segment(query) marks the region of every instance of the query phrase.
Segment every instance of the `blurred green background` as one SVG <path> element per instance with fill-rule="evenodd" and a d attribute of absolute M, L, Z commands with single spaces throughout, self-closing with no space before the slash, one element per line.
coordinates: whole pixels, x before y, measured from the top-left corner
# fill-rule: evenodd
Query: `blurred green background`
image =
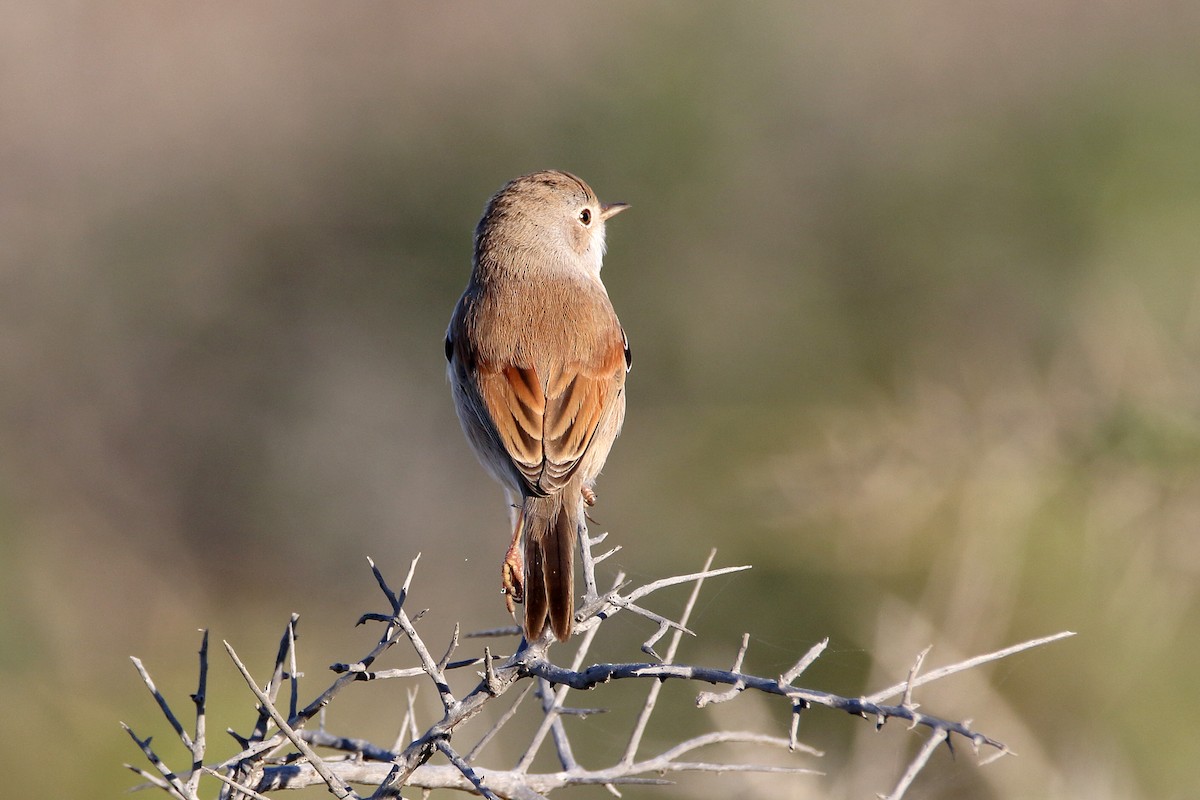
<path fill-rule="evenodd" d="M 432 609 L 421 626 L 439 651 L 455 620 L 469 630 L 504 624 L 497 570 L 508 532 L 501 494 L 474 462 L 454 418 L 443 371 L 443 329 L 468 273 L 472 229 L 487 197 L 511 177 L 548 166 L 580 173 L 603 197 L 635 206 L 610 226 L 605 279 L 635 350 L 626 428 L 598 488 L 597 527 L 626 548 L 605 566 L 643 580 L 696 568 L 713 546 L 721 564 L 753 563 L 755 569 L 708 585 L 680 658 L 725 666 L 748 630 L 748 671 L 776 675 L 825 635 L 831 648 L 801 683 L 853 695 L 901 680 L 917 651 L 933 643 L 927 667 L 1068 628 L 1080 636 L 941 683 L 918 695 L 925 711 L 973 719 L 1022 755 L 979 768 L 968 750 L 938 754 L 911 796 L 934 798 L 1197 798 L 1200 643 L 1200 7 L 1195 2 L 635 3 L 591 4 L 7 3 L 0 41 L 0 765 L 10 778 L 64 796 L 113 796 L 137 781 L 119 765 L 140 758 L 116 723 L 123 718 L 185 765 L 126 658 L 138 654 L 185 713 L 201 626 L 230 641 L 263 677 L 289 612 L 299 612 L 307 697 L 327 682 L 326 664 L 364 656 L 376 632 L 350 628 L 360 612 L 383 609 L 364 559 L 370 554 L 396 582 L 422 551 L 412 603 Z M 682 777 L 679 789 L 626 796 L 870 797 L 889 790 L 920 736 L 814 710 L 801 732 L 830 755 L 784 761 L 827 771 L 827 778 Z M 717 724 L 785 732 L 787 709 L 752 698 L 698 712 L 684 687 L 669 693 L 647 747 Z M 330 729 L 390 744 L 405 704 L 399 683 L 354 686 L 330 711 Z M 232 753 L 225 726 L 246 732 L 254 703 L 223 658 L 213 660 L 212 752 Z M 622 747 L 629 723 L 617 713 L 571 724 L 592 765 Z M 647 624 L 621 616 L 597 659 L 634 660 Z M 597 693 L 576 702 L 625 709 L 638 700 Z M 654 605 L 677 611 L 681 590 Z M 492 762 L 510 763 L 517 737 Z"/>

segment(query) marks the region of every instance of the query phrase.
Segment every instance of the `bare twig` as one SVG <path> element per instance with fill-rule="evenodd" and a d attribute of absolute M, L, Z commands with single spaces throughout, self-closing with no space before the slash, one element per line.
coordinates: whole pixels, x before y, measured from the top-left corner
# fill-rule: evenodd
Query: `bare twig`
<path fill-rule="evenodd" d="M 745 687 L 743 682 L 737 681 L 724 693 L 704 692 L 697 697 L 696 705 L 701 708 L 711 703 L 718 703 L 730 700 L 737 696 Z M 749 642 L 749 633 L 744 633 L 742 639 L 740 647 L 731 670 L 735 674 L 740 672 Z"/>
<path fill-rule="evenodd" d="M 297 625 L 299 617 L 296 613 L 291 614 L 280 641 L 273 671 L 266 692 L 272 703 L 277 699 L 279 689 L 286 675 L 285 664 L 293 651 Z M 264 738 L 269 718 L 261 708 L 259 720 L 251 737 L 251 741 Z"/>
<path fill-rule="evenodd" d="M 450 662 L 450 658 L 459 645 L 460 629 L 460 625 L 456 622 L 452 635 L 451 640 L 442 658 L 437 661 L 437 668 L 439 672 L 444 672 Z"/>
<path fill-rule="evenodd" d="M 941 678 L 993 661 L 1005 658 L 1020 652 L 1076 635 L 1074 631 L 1063 631 L 1052 635 L 1030 640 L 989 653 L 973 657 L 926 673 L 918 679 L 904 681 L 872 694 L 864 698 L 867 702 L 876 703 L 896 695 L 906 690 L 930 683 Z"/>
<path fill-rule="evenodd" d="M 223 643 L 231 659 L 266 712 L 283 733 L 308 760 L 325 781 L 332 793 L 339 798 L 358 797 L 349 786 L 326 767 L 323 760 L 318 756 L 275 707 L 267 693 L 260 689 L 232 646 L 227 641 Z"/>
<path fill-rule="evenodd" d="M 929 645 L 918 654 L 908 674 L 900 705 L 915 710 L 918 706 L 912 702 L 912 694 L 916 677 L 925 658 L 932 649 L 932 645 Z"/>
<path fill-rule="evenodd" d="M 633 602 L 661 589 L 671 586 L 743 571 L 751 569 L 750 565 L 714 569 L 705 569 L 699 572 L 659 579 L 646 584 L 631 592 L 624 598 L 626 602 Z"/>
<path fill-rule="evenodd" d="M 926 764 L 936 749 L 944 742 L 948 742 L 949 731 L 935 727 L 926 742 L 909 764 L 905 772 L 898 782 L 892 793 L 887 796 L 886 800 L 900 800 L 909 788 L 919 772 Z"/>
<path fill-rule="evenodd" d="M 166 791 L 170 794 L 172 791 L 169 782 L 158 775 L 154 775 L 143 769 L 127 763 L 126 762 L 123 766 L 139 776 L 148 784 Z M 148 788 L 145 784 L 130 789 L 131 792 L 141 789 Z"/>
<path fill-rule="evenodd" d="M 465 758 L 471 763 L 477 758 L 479 753 L 516 714 L 517 710 L 524 700 L 534 688 L 535 684 L 531 682 L 517 697 L 513 703 L 474 746 Z"/>
<path fill-rule="evenodd" d="M 729 765 L 700 762 L 678 762 L 679 757 L 698 749 L 715 744 L 732 743 L 744 743 L 783 748 L 789 747 L 788 740 L 759 733 L 718 731 L 689 739 L 638 765 L 646 771 L 656 770 L 725 772 L 734 771 L 759 771 L 782 772 L 792 774 L 823 774 L 812 769 L 792 767 L 772 767 L 736 764 Z M 809 754 L 820 756 L 821 752 L 811 748 L 804 748 Z"/>
<path fill-rule="evenodd" d="M 192 771 L 186 783 L 189 793 L 196 795 L 204 757 L 206 750 L 206 709 L 208 658 L 208 631 L 204 629 L 199 654 L 199 673 L 197 690 L 191 696 L 195 709 L 195 731 L 191 747 L 192 755 Z"/>
<path fill-rule="evenodd" d="M 499 800 L 496 794 L 489 788 L 485 784 L 478 773 L 450 746 L 448 741 L 444 739 L 439 739 L 436 746 L 448 759 L 471 783 L 481 796 L 489 800 Z"/>
<path fill-rule="evenodd" d="M 157 688 L 148 671 L 144 666 L 142 661 L 136 657 L 131 657 L 132 662 L 147 688 L 154 698 L 164 716 L 186 748 L 192 749 L 193 745 L 192 739 L 184 729 L 165 698 Z"/>
<path fill-rule="evenodd" d="M 539 688 L 542 699 L 544 717 L 527 748 L 515 767 L 516 771 L 521 772 L 527 771 L 547 734 L 553 732 L 560 763 L 567 771 L 576 765 L 561 724 L 559 715 L 568 687 L 562 687 L 556 691 L 552 691 L 548 684 L 543 683 Z M 592 628 L 584 632 L 579 648 L 576 652 L 572 669 L 578 669 L 590 648 L 596 634 L 597 628 Z"/>
<path fill-rule="evenodd" d="M 632 765 L 650 717 L 656 706 L 657 700 L 663 686 L 663 682 L 652 682 L 642 709 L 635 723 L 632 733 L 619 763 L 627 765 Z M 674 661 L 682 636 L 682 627 L 689 621 L 705 579 L 709 572 L 716 553 L 716 548 L 710 550 L 699 577 L 695 580 L 692 590 L 685 604 L 681 618 L 681 628 L 677 629 L 667 649 L 664 663 L 670 663 Z"/>
<path fill-rule="evenodd" d="M 299 678 L 302 677 L 298 670 L 295 644 L 296 640 L 295 628 L 298 615 L 293 615 L 287 628 L 287 635 L 289 662 L 288 678 L 290 687 L 289 706 L 289 719 L 296 718 L 297 712 L 299 689 Z"/>
<path fill-rule="evenodd" d="M 598 560 L 593 557 L 592 548 L 601 542 L 608 535 L 604 533 L 592 538 L 584 531 L 579 540 L 581 563 L 583 570 L 585 588 L 584 595 L 585 604 L 597 596 L 597 587 L 595 573 L 595 566 Z"/>
<path fill-rule="evenodd" d="M 496 677 L 494 665 L 490 648 L 485 646 L 483 659 L 484 663 L 484 672 L 483 674 L 485 686 L 489 692 L 495 695 L 501 690 Z"/>
<path fill-rule="evenodd" d="M 246 795 L 254 800 L 269 800 L 266 796 L 257 792 L 250 788 L 238 783 L 232 779 L 213 769 L 207 767 L 203 767 L 203 772 L 208 774 L 240 793 Z"/>
<path fill-rule="evenodd" d="M 163 784 L 157 784 L 164 787 L 168 792 L 181 800 L 194 800 L 194 795 L 188 793 L 187 788 L 159 757 L 152 748 L 150 737 L 143 740 L 139 739 L 131 728 L 122 722 L 122 727 L 151 763 L 162 774 Z"/>

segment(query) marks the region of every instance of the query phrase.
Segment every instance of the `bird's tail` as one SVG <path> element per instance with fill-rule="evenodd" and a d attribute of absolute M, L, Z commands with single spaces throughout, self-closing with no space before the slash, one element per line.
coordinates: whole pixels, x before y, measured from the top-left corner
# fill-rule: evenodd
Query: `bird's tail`
<path fill-rule="evenodd" d="M 574 611 L 574 578 L 573 561 L 578 531 L 583 520 L 582 499 L 579 488 L 572 483 L 553 496 L 525 498 L 522 511 L 524 546 L 524 563 L 525 598 L 524 629 L 527 640 L 533 642 L 541 636 L 548 620 L 557 640 L 568 641 L 572 630 Z"/>

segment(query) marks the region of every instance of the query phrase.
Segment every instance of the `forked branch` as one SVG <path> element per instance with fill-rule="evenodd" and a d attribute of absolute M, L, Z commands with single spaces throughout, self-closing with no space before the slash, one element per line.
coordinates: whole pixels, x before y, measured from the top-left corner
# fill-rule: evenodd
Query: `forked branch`
<path fill-rule="evenodd" d="M 569 785 L 601 784 L 617 795 L 619 785 L 663 783 L 666 773 L 703 772 L 815 773 L 809 766 L 692 759 L 696 750 L 734 743 L 777 749 L 805 757 L 820 757 L 820 752 L 797 741 L 799 713 L 813 707 L 827 707 L 883 723 L 892 718 L 929 729 L 930 737 L 887 797 L 899 800 L 937 747 L 958 737 L 969 741 L 975 751 L 989 747 L 998 756 L 1009 752 L 1005 745 L 970 725 L 919 712 L 913 690 L 939 678 L 1072 635 L 1066 631 L 919 674 L 927 650 L 918 658 L 904 681 L 865 697 L 852 698 L 792 684 L 822 653 L 828 640 L 813 646 L 789 671 L 772 679 L 743 670 L 750 639 L 745 635 L 730 669 L 675 663 L 678 647 L 688 628 L 691 613 L 705 580 L 749 567 L 712 568 L 715 550 L 699 571 L 630 588 L 620 573 L 603 595 L 598 590 L 593 569 L 615 550 L 593 558 L 591 551 L 604 537 L 581 537 L 586 589 L 576 624 L 579 645 L 569 666 L 557 666 L 549 660 L 550 637 L 531 643 L 521 641 L 515 652 L 503 658 L 485 646 L 482 655 L 451 661 L 461 644 L 457 626 L 442 657 L 435 659 L 416 626 L 423 612 L 410 617 L 405 607 L 420 556 L 413 560 L 400 591 L 394 591 L 372 561 L 371 570 L 389 606 L 387 612 L 363 614 L 358 623 L 382 622 L 384 631 L 368 654 L 357 661 L 332 665 L 336 678 L 303 708 L 299 707 L 300 679 L 295 637 L 296 616 L 288 621 L 268 682 L 261 688 L 228 642 L 225 647 L 256 700 L 256 717 L 246 737 L 230 731 L 241 747 L 238 754 L 217 763 L 204 764 L 208 633 L 201 646 L 195 733 L 188 733 L 139 660 L 134 665 L 190 759 L 187 771 L 173 772 L 150 741 L 127 731 L 155 771 L 131 767 L 150 786 L 182 800 L 199 800 L 201 785 L 209 786 L 220 798 L 261 797 L 282 790 L 323 783 L 338 798 L 363 798 L 354 786 L 374 787 L 370 798 L 396 797 L 402 787 L 457 789 L 489 798 L 538 798 Z M 732 701 L 748 690 L 785 699 L 792 713 L 787 736 L 747 731 L 713 731 L 687 739 L 652 755 L 641 755 L 643 736 L 666 680 L 699 682 L 728 689 L 698 693 L 696 705 Z M 351 682 L 413 678 L 432 681 L 441 705 L 440 719 L 418 725 L 413 688 L 396 743 L 390 747 L 308 726 Z M 572 691 L 590 690 L 617 680 L 647 680 L 647 694 L 620 759 L 605 767 L 586 767 L 575 758 L 577 747 L 563 722 L 564 716 L 587 716 L 604 710 L 567 704 Z M 641 649 L 655 661 L 587 662 L 600 625 L 623 610 L 644 617 L 655 627 Z M 485 764 L 486 747 L 518 713 L 531 688 L 535 688 L 541 722 L 517 762 L 507 767 Z M 678 619 L 643 607 L 640 602 L 658 589 L 691 582 L 691 593 Z M 451 738 L 487 707 L 500 702 L 494 723 L 469 748 L 452 747 Z M 401 640 L 407 641 L 418 663 L 413 667 L 376 669 L 376 661 Z M 532 772 L 534 760 L 548 739 L 561 769 L 551 772 Z M 479 677 L 460 698 L 452 689 L 452 676 L 465 668 L 477 668 Z M 290 692 L 285 710 L 280 708 L 279 693 L 286 683 Z M 527 687 L 509 702 L 501 699 L 522 682 Z M 669 633 L 670 637 L 662 658 L 653 649 Z M 517 633 L 516 627 L 487 634 Z M 898 705 L 884 702 L 898 695 Z"/>

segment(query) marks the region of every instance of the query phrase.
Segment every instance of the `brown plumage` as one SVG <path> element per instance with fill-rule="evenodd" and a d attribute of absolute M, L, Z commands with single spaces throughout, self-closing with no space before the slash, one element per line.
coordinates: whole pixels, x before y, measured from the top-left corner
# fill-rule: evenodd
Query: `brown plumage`
<path fill-rule="evenodd" d="M 503 484 L 515 509 L 513 540 L 503 564 L 503 585 L 510 603 L 525 600 L 524 635 L 532 642 L 542 636 L 547 620 L 558 640 L 570 637 L 574 615 L 573 558 L 577 537 L 584 524 L 583 502 L 595 499 L 591 489 L 621 428 L 625 410 L 624 383 L 629 358 L 625 336 L 600 278 L 606 220 L 627 206 L 620 204 L 603 205 L 585 182 L 565 172 L 546 171 L 520 177 L 507 184 L 490 201 L 476 230 L 472 277 L 453 314 L 446 337 L 448 372 L 459 419 L 469 442 L 488 471 Z"/>

